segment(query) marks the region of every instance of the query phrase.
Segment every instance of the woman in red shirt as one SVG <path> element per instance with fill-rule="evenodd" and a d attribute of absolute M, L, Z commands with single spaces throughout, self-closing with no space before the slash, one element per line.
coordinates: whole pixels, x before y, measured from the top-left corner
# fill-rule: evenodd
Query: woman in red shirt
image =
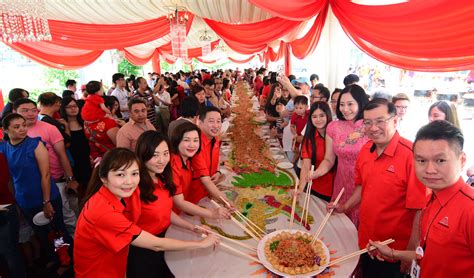
<path fill-rule="evenodd" d="M 172 223 L 185 229 L 196 232 L 200 234 L 200 230 L 196 229 L 194 225 L 184 220 L 172 211 L 173 205 L 173 201 L 172 196 L 176 193 L 176 188 L 172 180 L 172 173 L 170 161 L 170 154 L 167 140 L 162 133 L 155 131 L 145 131 L 138 139 L 136 147 L 136 153 L 141 165 L 139 189 L 140 187 L 141 214 L 138 220 L 137 225 L 145 231 L 158 237 L 164 242 L 178 242 L 174 239 L 164 238 L 168 227 Z M 127 276 L 129 278 L 140 277 L 138 278 L 151 277 L 174 277 L 166 264 L 163 251 L 157 252 L 150 251 L 143 247 L 137 246 L 132 246 L 128 257 Z M 180 245 L 170 245 L 171 249 L 162 249 L 164 250 L 180 250 L 184 248 L 191 249 L 195 246 L 195 242 L 178 241 Z"/>
<path fill-rule="evenodd" d="M 303 160 L 300 177 L 299 191 L 302 192 L 305 187 L 305 185 L 309 180 L 310 171 L 312 164 L 315 170 L 324 159 L 325 151 L 325 135 L 327 126 L 332 120 L 332 115 L 329 105 L 325 102 L 318 101 L 311 106 L 302 145 L 301 156 Z M 333 191 L 333 171 L 329 171 L 328 173 L 312 181 L 311 193 L 317 197 L 328 202 L 330 201 Z"/>
<path fill-rule="evenodd" d="M 184 199 L 193 193 L 188 190 L 191 184 L 192 178 L 191 160 L 200 150 L 200 129 L 194 124 L 190 122 L 184 122 L 176 127 L 171 137 L 171 166 L 173 174 L 172 176 L 174 185 L 176 186 L 176 191 L 173 199 L 175 211 L 183 211 L 189 214 L 209 218 L 219 219 L 223 218 L 230 219 L 230 212 L 226 209 L 222 207 L 213 209 L 206 209 Z"/>
<path fill-rule="evenodd" d="M 177 240 L 158 238 L 143 230 L 137 225 L 141 212 L 140 191 L 137 187 L 140 180 L 138 161 L 134 153 L 127 149 L 121 148 L 116 148 L 105 154 L 98 168 L 94 170 L 93 177 L 88 187 L 82 210 L 77 223 L 75 237 L 74 256 L 76 277 L 114 277 L 121 278 L 125 277 L 129 247 L 131 245 L 152 250 L 156 252 L 166 250 L 181 250 L 197 248 L 204 248 L 216 244 L 216 238 L 212 235 L 199 242 L 185 242 Z"/>

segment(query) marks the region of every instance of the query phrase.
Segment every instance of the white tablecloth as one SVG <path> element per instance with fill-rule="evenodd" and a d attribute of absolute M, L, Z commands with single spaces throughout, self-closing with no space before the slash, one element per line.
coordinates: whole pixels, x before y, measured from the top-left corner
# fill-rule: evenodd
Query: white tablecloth
<path fill-rule="evenodd" d="M 262 265 L 253 262 L 218 246 L 215 250 L 210 249 L 203 250 L 181 251 L 166 252 L 165 258 L 169 267 L 176 277 L 266 277 L 267 273 Z M 358 250 L 357 237 L 357 232 L 353 224 L 345 215 L 337 214 L 331 216 L 327 224 L 321 234 L 322 239 L 328 247 L 331 253 L 331 258 L 336 258 L 353 252 Z M 313 201 L 310 205 L 310 213 L 315 219 L 315 223 L 311 225 L 311 233 L 315 232 L 325 215 L 325 202 L 317 198 L 313 197 Z M 333 277 L 349 277 L 357 264 L 358 258 L 354 258 L 336 267 L 330 269 Z M 186 240 L 200 240 L 197 235 L 171 225 L 165 237 Z M 243 232 L 231 220 L 208 220 L 209 224 L 216 225 L 224 229 L 226 232 L 243 236 Z M 281 229 L 288 228 L 288 217 L 281 215 L 276 222 L 269 226 Z M 187 220 L 196 224 L 200 224 L 199 218 L 186 215 L 181 215 Z M 249 245 L 257 247 L 257 242 L 252 239 L 241 241 Z M 200 205 L 212 207 L 207 197 L 200 202 Z M 228 243 L 232 246 L 242 251 L 246 251 L 246 249 L 241 248 L 234 244 Z M 298 225 L 293 226 L 300 230 L 305 229 Z"/>

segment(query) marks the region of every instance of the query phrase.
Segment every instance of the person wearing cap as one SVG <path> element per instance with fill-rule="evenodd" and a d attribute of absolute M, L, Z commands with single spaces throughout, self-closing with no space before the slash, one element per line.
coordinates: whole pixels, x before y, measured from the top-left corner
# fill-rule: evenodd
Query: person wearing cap
<path fill-rule="evenodd" d="M 419 246 L 416 251 L 392 248 L 370 240 L 370 245 L 378 248 L 370 254 L 380 259 L 388 258 L 407 261 L 413 261 L 411 274 L 418 273 L 419 277 L 474 277 L 474 189 L 466 184 L 461 177 L 461 172 L 466 162 L 466 155 L 463 151 L 464 137 L 460 129 L 445 121 L 434 121 L 418 130 L 414 144 L 414 162 L 416 174 L 423 184 L 433 191 L 428 197 L 426 206 L 422 212 L 418 229 L 419 233 Z"/>
<path fill-rule="evenodd" d="M 336 212 L 344 212 L 360 203 L 358 238 L 361 250 L 367 247 L 369 239 L 382 241 L 391 238 L 396 241 L 391 245 L 398 249 L 414 248 L 416 245 L 415 240 L 410 241 L 413 232 L 412 227 L 418 220 L 426 195 L 426 189 L 415 176 L 412 148 L 411 142 L 401 137 L 396 130 L 397 119 L 396 114 L 396 109 L 392 103 L 385 99 L 378 98 L 371 101 L 366 105 L 363 111 L 363 123 L 366 135 L 371 139 L 361 148 L 355 167 L 355 180 L 356 188 L 348 200 L 335 206 L 331 202 L 327 208 L 336 208 Z M 370 259 L 366 254 L 361 256 L 362 277 L 400 277 L 405 270 L 401 270 L 401 262 L 392 258 L 388 258 L 383 262 Z"/>

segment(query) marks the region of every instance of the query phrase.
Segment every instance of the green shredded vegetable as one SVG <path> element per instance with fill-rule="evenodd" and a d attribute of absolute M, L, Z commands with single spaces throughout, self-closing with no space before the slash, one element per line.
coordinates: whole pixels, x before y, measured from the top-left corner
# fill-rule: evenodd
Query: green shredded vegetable
<path fill-rule="evenodd" d="M 273 252 L 275 251 L 278 246 L 280 242 L 279 240 L 275 241 L 270 244 L 270 251 Z"/>

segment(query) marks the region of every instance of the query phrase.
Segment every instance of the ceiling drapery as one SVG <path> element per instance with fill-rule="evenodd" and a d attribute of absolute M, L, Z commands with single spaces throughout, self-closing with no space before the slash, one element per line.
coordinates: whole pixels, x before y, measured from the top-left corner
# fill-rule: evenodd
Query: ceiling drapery
<path fill-rule="evenodd" d="M 290 52 L 299 59 L 303 59 L 314 51 L 319 40 L 330 6 L 346 33 L 359 48 L 376 59 L 391 65 L 407 69 L 433 71 L 473 69 L 474 65 L 474 26 L 472 18 L 474 7 L 471 0 L 450 1 L 446 0 L 412 0 L 402 3 L 373 6 L 356 4 L 349 0 L 304 0 L 284 1 L 262 0 L 146 0 L 137 2 L 104 0 L 99 2 L 86 0 L 66 1 L 45 0 L 47 13 L 53 40 L 49 42 L 7 44 L 12 48 L 31 59 L 48 66 L 64 69 L 80 68 L 94 62 L 106 49 L 120 49 L 131 63 L 142 65 L 151 60 L 155 63 L 160 59 L 172 62 L 169 29 L 166 15 L 170 6 L 179 5 L 187 8 L 192 18 L 188 23 L 188 37 L 186 41 L 189 57 L 209 61 L 219 59 L 202 57 L 200 35 L 205 27 L 210 31 L 215 49 L 220 38 L 233 51 L 225 57 L 233 62 L 251 60 L 256 54 L 262 63 L 280 59 Z M 246 56 L 237 59 L 233 53 Z"/>

